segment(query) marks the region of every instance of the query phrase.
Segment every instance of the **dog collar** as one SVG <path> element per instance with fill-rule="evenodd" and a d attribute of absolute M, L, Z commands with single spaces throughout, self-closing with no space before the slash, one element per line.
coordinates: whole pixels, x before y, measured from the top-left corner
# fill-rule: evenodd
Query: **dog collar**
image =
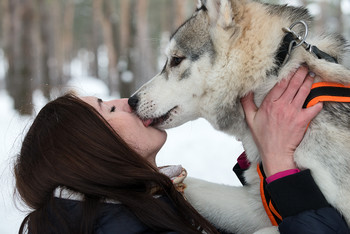
<path fill-rule="evenodd" d="M 292 52 L 296 47 L 303 46 L 305 50 L 312 54 L 319 59 L 324 59 L 329 62 L 338 63 L 336 58 L 321 50 L 317 47 L 306 42 L 306 39 L 308 35 L 308 28 L 307 24 L 303 21 L 299 21 L 294 23 L 288 28 L 281 28 L 286 33 L 277 52 L 276 57 L 276 63 L 280 69 L 285 63 L 287 63 Z M 293 30 L 294 27 L 300 24 L 304 27 L 304 35 L 300 35 Z"/>
<path fill-rule="evenodd" d="M 303 108 L 311 107 L 319 102 L 325 102 L 323 101 L 332 102 L 343 102 L 350 103 L 350 85 L 344 85 L 339 83 L 325 82 L 324 82 L 313 83 L 310 93 L 306 99 L 305 104 L 304 102 Z"/>
<path fill-rule="evenodd" d="M 290 53 L 289 49 L 290 45 L 293 45 L 294 43 L 294 39 L 293 34 L 289 32 L 284 36 L 280 46 L 278 50 L 275 58 L 276 60 L 276 62 L 275 62 L 278 66 L 280 68 L 286 63 L 290 55 L 288 54 Z"/>
<path fill-rule="evenodd" d="M 290 56 L 293 50 L 299 46 L 303 46 L 305 50 L 306 50 L 315 56 L 319 59 L 323 59 L 329 62 L 334 63 L 338 63 L 337 59 L 334 57 L 321 50 L 317 47 L 306 42 L 306 39 L 308 35 L 308 28 L 307 24 L 303 21 L 294 22 L 289 28 L 285 28 L 281 29 L 287 34 L 283 38 L 281 45 L 277 52 L 276 59 L 276 63 L 279 68 L 288 62 Z M 319 102 L 325 101 L 336 102 L 350 102 L 350 85 L 345 85 L 337 83 L 325 82 L 314 83 L 310 93 L 305 102 L 303 106 L 305 108 L 312 106 Z M 304 26 L 304 35 L 298 35 L 293 29 L 296 25 L 300 25 Z"/>

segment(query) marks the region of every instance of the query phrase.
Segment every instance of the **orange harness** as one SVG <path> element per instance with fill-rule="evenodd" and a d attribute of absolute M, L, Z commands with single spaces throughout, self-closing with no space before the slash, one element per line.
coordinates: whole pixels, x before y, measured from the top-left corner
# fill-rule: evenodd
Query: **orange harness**
<path fill-rule="evenodd" d="M 310 107 L 318 103 L 319 102 L 327 101 L 328 102 L 350 102 L 350 85 L 345 85 L 337 83 L 327 82 L 320 82 L 318 83 L 314 83 L 312 86 L 310 93 L 305 102 L 303 107 L 305 108 Z"/>

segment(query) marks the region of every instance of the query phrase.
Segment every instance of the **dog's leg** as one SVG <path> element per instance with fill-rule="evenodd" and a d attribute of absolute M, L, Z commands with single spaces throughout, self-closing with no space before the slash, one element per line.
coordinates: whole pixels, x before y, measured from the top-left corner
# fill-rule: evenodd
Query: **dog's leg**
<path fill-rule="evenodd" d="M 254 234 L 278 234 L 279 232 L 278 227 L 276 226 L 272 226 L 274 227 L 269 227 L 258 230 L 260 231 L 254 232 Z"/>
<path fill-rule="evenodd" d="M 217 184 L 193 178 L 187 178 L 185 182 L 187 186 L 185 190 L 185 196 L 197 211 L 218 228 L 228 232 L 249 234 L 272 225 L 266 214 L 261 201 L 259 190 L 259 185 L 255 184 L 242 187 L 236 186 L 230 186 Z"/>

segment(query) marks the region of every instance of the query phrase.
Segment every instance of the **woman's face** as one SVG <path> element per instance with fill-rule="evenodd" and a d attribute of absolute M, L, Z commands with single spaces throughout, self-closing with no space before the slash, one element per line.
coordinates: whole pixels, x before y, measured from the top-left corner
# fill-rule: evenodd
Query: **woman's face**
<path fill-rule="evenodd" d="M 155 165 L 155 157 L 158 152 L 164 144 L 166 140 L 167 136 L 166 132 L 154 128 L 150 126 L 145 127 L 143 123 L 132 111 L 128 104 L 127 99 L 119 99 L 108 101 L 104 101 L 98 98 L 94 97 L 83 97 L 81 99 L 95 108 L 106 120 L 113 128 L 130 146 L 154 165 Z"/>

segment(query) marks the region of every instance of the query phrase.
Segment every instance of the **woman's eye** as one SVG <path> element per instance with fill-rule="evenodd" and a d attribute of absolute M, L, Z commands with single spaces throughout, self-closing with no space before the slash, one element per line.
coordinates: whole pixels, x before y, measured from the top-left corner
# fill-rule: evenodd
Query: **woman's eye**
<path fill-rule="evenodd" d="M 184 57 L 173 57 L 171 58 L 170 67 L 175 67 L 181 64 L 181 62 L 186 58 Z"/>
<path fill-rule="evenodd" d="M 116 108 L 114 107 L 116 106 L 112 106 L 111 110 L 110 111 L 110 112 L 114 112 Z"/>

